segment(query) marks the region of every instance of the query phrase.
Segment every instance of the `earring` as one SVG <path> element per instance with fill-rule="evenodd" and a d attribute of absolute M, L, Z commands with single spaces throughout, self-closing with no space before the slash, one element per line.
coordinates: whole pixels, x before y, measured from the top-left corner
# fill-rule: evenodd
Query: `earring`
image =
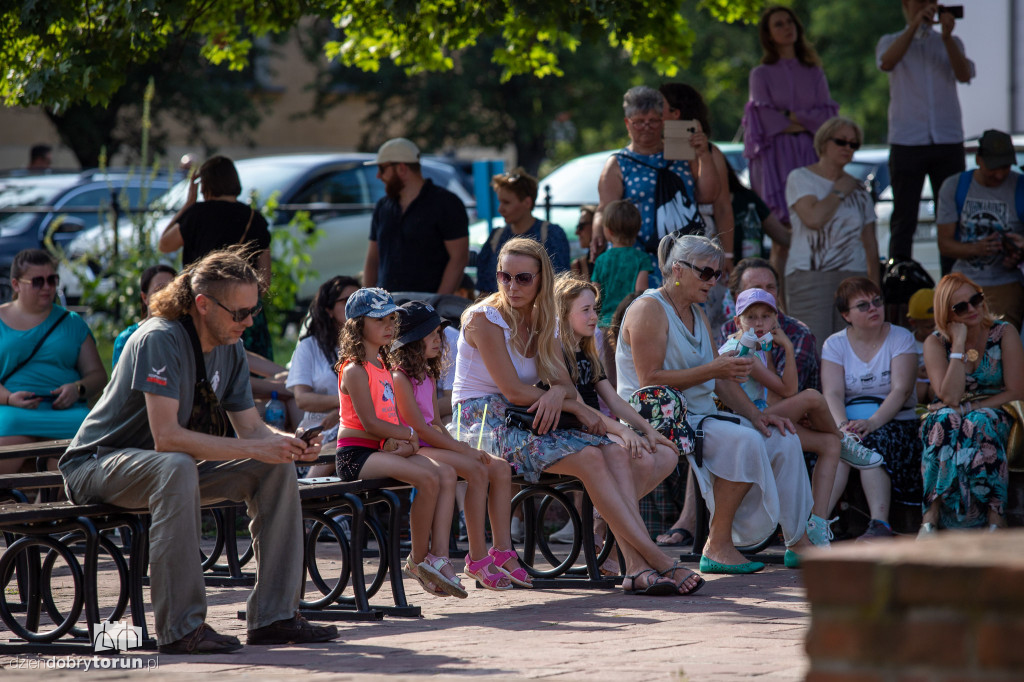
<path fill-rule="evenodd" d="M 675 286 L 677 287 L 680 286 L 680 282 L 677 280 L 675 280 L 674 285 Z"/>

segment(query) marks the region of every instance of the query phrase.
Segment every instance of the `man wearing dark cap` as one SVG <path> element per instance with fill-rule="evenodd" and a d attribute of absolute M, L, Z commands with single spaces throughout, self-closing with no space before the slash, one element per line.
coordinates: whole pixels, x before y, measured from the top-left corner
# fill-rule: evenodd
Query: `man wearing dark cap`
<path fill-rule="evenodd" d="M 1010 234 L 1024 235 L 1024 184 L 1021 174 L 1010 170 L 1017 163 L 1011 135 L 995 130 L 986 130 L 981 139 L 976 159 L 979 168 L 951 176 L 943 184 L 939 193 L 936 219 L 938 226 L 938 246 L 942 255 L 956 259 L 952 270 L 961 272 L 982 287 L 990 310 L 1019 328 L 1024 317 L 1024 278 L 1017 267 L 1023 256 Z"/>
<path fill-rule="evenodd" d="M 373 215 L 362 283 L 368 287 L 378 286 L 392 292 L 407 291 L 453 294 L 460 283 L 469 257 L 468 219 L 465 207 L 457 196 L 423 178 L 420 165 L 420 152 L 414 143 L 404 138 L 394 138 L 380 146 L 376 159 L 365 165 L 377 165 L 377 176 L 385 185 L 386 195 L 378 201 Z"/>

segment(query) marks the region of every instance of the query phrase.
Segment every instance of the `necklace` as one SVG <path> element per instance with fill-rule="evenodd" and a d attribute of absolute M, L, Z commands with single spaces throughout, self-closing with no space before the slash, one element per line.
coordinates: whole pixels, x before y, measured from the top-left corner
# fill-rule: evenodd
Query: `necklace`
<path fill-rule="evenodd" d="M 676 313 L 678 318 L 685 324 L 685 318 L 676 302 L 672 297 L 668 289 L 663 285 L 661 288 L 664 297 L 671 302 L 673 308 Z"/>

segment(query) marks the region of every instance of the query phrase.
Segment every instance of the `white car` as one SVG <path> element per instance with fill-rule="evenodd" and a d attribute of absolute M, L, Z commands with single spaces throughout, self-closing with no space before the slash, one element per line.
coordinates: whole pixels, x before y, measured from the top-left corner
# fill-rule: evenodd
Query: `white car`
<path fill-rule="evenodd" d="M 297 302 L 301 307 L 311 300 L 322 282 L 336 275 L 357 276 L 363 268 L 374 205 L 385 194 L 384 185 L 376 177 L 377 166 L 365 166 L 364 162 L 375 159 L 375 154 L 347 153 L 343 154 L 307 154 L 258 157 L 235 161 L 242 185 L 241 201 L 255 197 L 257 206 L 263 208 L 272 197 L 279 205 L 271 223 L 272 236 L 280 230 L 289 230 L 293 236 L 299 236 L 299 228 L 289 224 L 297 211 L 308 211 L 317 228 L 323 231 L 323 235 L 309 254 L 311 259 L 310 270 L 316 272 L 300 284 Z M 457 195 L 471 213 L 472 198 L 462 185 L 452 167 L 444 163 L 424 159 L 421 164 L 424 176 Z M 187 180 L 170 189 L 153 207 L 163 216 L 157 220 L 153 235 L 154 243 L 187 197 Z M 83 232 L 68 246 L 72 256 L 88 253 L 102 253 L 111 237 L 111 230 L 96 229 Z M 125 224 L 120 229 L 121 239 L 130 238 L 135 227 Z M 271 241 L 271 253 L 279 258 L 282 240 Z M 69 282 L 69 297 L 76 282 Z M 80 293 L 80 285 L 74 293 Z"/>

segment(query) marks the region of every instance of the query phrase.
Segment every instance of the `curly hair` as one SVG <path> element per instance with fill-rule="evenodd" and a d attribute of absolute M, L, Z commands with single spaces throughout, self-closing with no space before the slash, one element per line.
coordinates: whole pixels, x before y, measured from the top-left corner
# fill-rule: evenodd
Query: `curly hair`
<path fill-rule="evenodd" d="M 314 338 L 318 347 L 328 361 L 336 360 L 340 334 L 339 325 L 332 315 L 332 310 L 334 306 L 340 299 L 345 289 L 351 286 L 358 289 L 360 285 L 356 279 L 348 276 L 335 276 L 322 284 L 319 288 L 309 307 L 309 323 L 307 331 L 300 339 Z"/>
<path fill-rule="evenodd" d="M 429 359 L 425 358 L 425 340 L 421 339 L 411 342 L 391 351 L 391 356 L 396 366 L 411 378 L 421 383 L 427 376 L 438 382 L 449 364 L 449 350 L 445 334 L 440 332 L 440 350 L 437 356 Z"/>
<path fill-rule="evenodd" d="M 353 362 L 362 366 L 366 361 L 363 335 L 365 316 L 347 319 L 340 332 L 339 344 L 340 350 L 338 359 L 334 365 L 335 372 L 340 373 L 347 362 Z M 379 357 L 385 369 L 391 370 L 393 363 L 391 355 L 387 346 L 381 346 L 379 350 Z"/>
<path fill-rule="evenodd" d="M 224 249 L 213 251 L 184 269 L 175 278 L 172 282 L 151 297 L 149 301 L 150 315 L 172 320 L 177 320 L 190 312 L 194 305 L 196 295 L 200 294 L 216 296 L 221 295 L 230 286 L 238 284 L 254 284 L 261 288 L 261 277 L 247 260 L 252 248 L 244 245 L 235 245 Z"/>
<path fill-rule="evenodd" d="M 559 336 L 565 361 L 574 383 L 579 383 L 579 374 L 575 356 L 577 347 L 584 353 L 594 368 L 593 383 L 596 383 L 603 373 L 603 368 L 597 348 L 594 336 L 578 337 L 572 327 L 569 317 L 574 303 L 583 292 L 590 291 L 594 294 L 596 307 L 600 300 L 600 291 L 596 284 L 581 277 L 576 273 L 569 271 L 558 276 L 555 283 L 555 297 L 558 308 Z"/>

